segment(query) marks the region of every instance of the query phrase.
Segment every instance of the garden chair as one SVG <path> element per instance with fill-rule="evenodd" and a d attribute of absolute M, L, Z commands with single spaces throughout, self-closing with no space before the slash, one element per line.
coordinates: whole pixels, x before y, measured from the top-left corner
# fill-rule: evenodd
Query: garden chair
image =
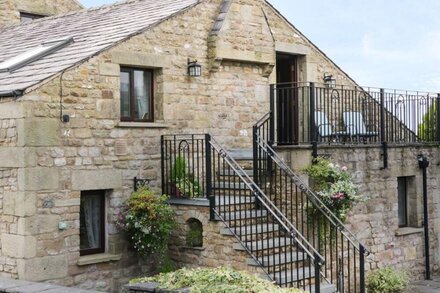
<path fill-rule="evenodd" d="M 343 142 L 349 135 L 347 132 L 343 131 L 334 131 L 334 127 L 333 126 L 329 121 L 325 113 L 319 111 L 315 111 L 315 122 L 318 139 L 320 141 L 322 141 L 322 139 L 328 138 L 330 144 L 331 140 L 340 141 L 342 138 Z"/>
<path fill-rule="evenodd" d="M 368 138 L 373 138 L 378 136 L 378 132 L 369 130 L 376 125 L 373 124 L 369 125 L 365 125 L 362 113 L 358 112 L 343 112 L 343 120 L 346 127 L 347 132 L 351 138 L 356 137 L 358 140 L 362 139 L 365 143 Z"/>

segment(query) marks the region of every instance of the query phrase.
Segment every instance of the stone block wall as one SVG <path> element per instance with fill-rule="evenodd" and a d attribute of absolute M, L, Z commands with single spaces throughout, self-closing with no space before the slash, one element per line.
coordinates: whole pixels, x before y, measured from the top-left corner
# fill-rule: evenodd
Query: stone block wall
<path fill-rule="evenodd" d="M 149 260 L 139 262 L 115 226 L 115 221 L 121 205 L 133 192 L 133 177 L 150 179 L 152 188 L 160 190 L 160 138 L 161 134 L 203 133 L 210 132 L 217 141 L 229 148 L 249 148 L 251 144 L 251 129 L 253 124 L 269 111 L 269 84 L 275 76 L 268 76 L 267 64 L 245 54 L 250 49 L 237 46 L 236 50 L 245 52 L 234 59 L 223 58 L 216 70 L 211 71 L 209 65 L 208 38 L 222 0 L 203 1 L 192 9 L 171 18 L 137 36 L 131 38 L 69 70 L 42 85 L 29 90 L 17 101 L 9 101 L 0 105 L 0 140 L 5 126 L 6 138 L 0 145 L 0 170 L 4 177 L 0 182 L 2 204 L 0 272 L 12 277 L 114 291 L 129 278 L 153 271 L 154 263 Z M 285 53 L 300 54 L 304 60 L 301 66 L 304 80 L 319 81 L 323 70 L 335 72 L 350 82 L 349 78 L 303 36 L 261 1 L 243 1 L 243 10 L 238 6 L 232 7 L 231 26 L 224 43 L 231 43 L 235 37 L 244 39 L 237 12 L 257 21 L 259 25 L 246 27 L 248 41 L 258 36 L 251 48 L 259 47 L 260 52 L 273 52 L 276 48 Z M 83 262 L 79 254 L 79 210 L 80 196 L 82 190 L 106 190 L 106 232 L 107 252 L 112 258 L 100 263 Z M 155 83 L 155 123 L 129 123 L 120 121 L 120 66 L 129 66 L 154 69 Z M 226 240 L 217 235 L 218 224 L 209 223 L 207 239 L 213 238 L 212 244 L 202 252 L 193 252 L 203 256 L 202 265 L 229 264 L 239 269 L 243 256 L 237 256 L 238 261 L 212 258 L 211 253 L 234 253 Z M 202 66 L 202 77 L 187 77 L 187 58 L 196 59 Z M 71 116 L 68 124 L 60 121 L 60 91 L 62 100 L 63 113 Z M 60 222 L 67 224 L 67 230 L 57 229 Z M 268 22 L 261 20 L 264 12 L 268 17 Z M 275 33 L 272 38 L 269 28 Z M 182 251 L 174 250 L 177 255 Z"/>
<path fill-rule="evenodd" d="M 238 242 L 234 236 L 225 236 L 220 234 L 220 230 L 226 226 L 220 221 L 209 221 L 209 206 L 204 206 L 194 205 L 190 204 L 172 204 L 173 209 L 175 210 L 179 226 L 173 233 L 170 239 L 169 252 L 170 258 L 180 267 L 196 268 L 197 267 L 217 267 L 222 266 L 231 267 L 238 270 L 245 271 L 258 275 L 263 276 L 264 272 L 257 267 L 252 267 L 247 265 L 247 259 L 251 257 L 244 251 L 238 251 L 233 249 L 233 244 Z M 186 243 L 186 234 L 188 230 L 187 222 L 193 218 L 201 222 L 203 227 L 203 247 L 188 247 Z"/>
<path fill-rule="evenodd" d="M 322 146 L 318 152 L 327 154 L 335 164 L 347 167 L 359 189 L 359 193 L 364 197 L 364 201 L 358 204 L 351 210 L 347 222 L 348 228 L 367 246 L 371 253 L 367 260 L 367 270 L 390 266 L 406 270 L 413 279 L 423 279 L 425 268 L 423 221 L 423 205 L 422 172 L 418 165 L 417 156 L 422 153 L 427 156 L 430 162 L 428 170 L 428 207 L 429 213 L 431 264 L 433 270 L 437 271 L 439 267 L 439 244 L 438 235 L 440 231 L 439 221 L 440 219 L 438 194 L 439 166 L 439 152 L 437 147 L 423 147 L 397 146 L 389 149 L 389 169 L 383 169 L 382 149 L 378 147 L 363 147 L 358 145 L 354 147 L 343 147 L 335 148 Z M 402 176 L 415 176 L 415 180 L 411 183 L 415 192 L 409 199 L 409 211 L 413 217 L 408 228 L 399 228 L 398 220 L 397 178 Z M 297 172 L 311 163 L 311 149 L 299 150 L 279 150 L 283 156 Z"/>
<path fill-rule="evenodd" d="M 20 23 L 20 12 L 51 16 L 55 15 L 64 14 L 70 12 L 77 11 L 83 9 L 82 5 L 78 1 L 74 0 L 2 0 L 0 3 L 0 26 L 5 26 L 12 25 Z"/>

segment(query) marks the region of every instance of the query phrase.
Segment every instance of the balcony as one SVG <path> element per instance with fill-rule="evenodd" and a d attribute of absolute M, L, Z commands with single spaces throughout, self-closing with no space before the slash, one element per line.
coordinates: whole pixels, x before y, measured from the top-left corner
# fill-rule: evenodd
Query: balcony
<path fill-rule="evenodd" d="M 271 114 L 272 126 L 268 126 L 268 133 L 271 137 L 270 141 L 279 146 L 332 144 L 349 146 L 359 144 L 382 145 L 405 144 L 438 144 L 440 140 L 440 113 L 436 110 L 440 105 L 440 94 L 400 90 L 338 85 L 330 86 L 307 82 L 303 83 L 276 84 L 271 86 Z"/>

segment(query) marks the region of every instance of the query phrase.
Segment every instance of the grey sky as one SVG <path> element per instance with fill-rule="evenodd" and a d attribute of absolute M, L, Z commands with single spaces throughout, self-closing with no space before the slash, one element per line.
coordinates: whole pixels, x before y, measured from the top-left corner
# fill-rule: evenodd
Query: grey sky
<path fill-rule="evenodd" d="M 335 0 L 331 1 L 325 0 L 269 0 L 288 20 L 302 32 L 337 64 L 360 84 L 368 86 L 440 92 L 440 19 L 436 14 L 440 9 L 440 1 L 436 0 Z M 90 7 L 115 2 L 113 0 L 80 0 L 86 7 Z"/>

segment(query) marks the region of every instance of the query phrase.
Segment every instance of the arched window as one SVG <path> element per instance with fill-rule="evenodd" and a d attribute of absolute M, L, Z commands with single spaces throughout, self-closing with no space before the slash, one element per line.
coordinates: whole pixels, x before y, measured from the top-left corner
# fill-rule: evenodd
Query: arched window
<path fill-rule="evenodd" d="M 189 247 L 202 247 L 203 245 L 203 228 L 202 223 L 198 220 L 194 218 L 192 218 L 187 221 L 186 244 Z"/>

